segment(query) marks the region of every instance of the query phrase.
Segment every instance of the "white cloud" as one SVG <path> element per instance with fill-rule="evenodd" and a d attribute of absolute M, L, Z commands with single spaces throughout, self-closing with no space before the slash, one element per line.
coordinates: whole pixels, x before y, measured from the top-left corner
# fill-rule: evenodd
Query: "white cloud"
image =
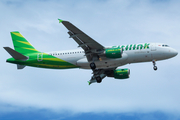
<path fill-rule="evenodd" d="M 160 42 L 167 43 L 174 48 L 180 51 L 179 46 L 180 32 L 179 28 L 180 12 L 179 8 L 180 2 L 175 0 L 171 1 L 153 2 L 148 0 L 144 1 L 143 0 L 135 1 L 126 0 L 97 1 L 78 1 L 74 2 L 70 1 L 23 1 L 19 0 L 14 2 L 12 1 L 8 2 L 4 1 L 0 2 L 1 20 L 0 24 L 1 48 L 4 46 L 13 46 L 9 32 L 16 30 L 20 31 L 39 51 L 50 51 L 76 48 L 77 44 L 73 40 L 68 38 L 67 29 L 61 24 L 59 24 L 57 18 L 59 18 L 70 21 L 83 31 L 103 45 L 114 45 L 147 42 Z M 87 83 L 91 76 L 91 70 L 80 70 L 76 69 L 70 70 L 49 70 L 27 67 L 22 70 L 16 70 L 16 66 L 4 62 L 9 56 L 7 52 L 1 49 L 1 54 L 2 56 L 0 60 L 1 67 L 0 92 L 0 100 L 2 104 L 8 104 L 20 107 L 34 107 L 40 109 L 45 108 L 55 110 L 70 110 L 74 112 L 117 112 L 146 111 L 154 111 L 159 110 L 167 112 L 180 112 L 180 107 L 179 103 L 180 99 L 179 94 L 180 90 L 179 85 L 179 56 L 165 61 L 157 62 L 158 67 L 158 71 L 154 72 L 152 68 L 152 63 L 143 63 L 124 66 L 131 69 L 131 78 L 127 80 L 122 81 L 109 78 L 105 78 L 101 84 L 93 84 L 89 87 Z"/>

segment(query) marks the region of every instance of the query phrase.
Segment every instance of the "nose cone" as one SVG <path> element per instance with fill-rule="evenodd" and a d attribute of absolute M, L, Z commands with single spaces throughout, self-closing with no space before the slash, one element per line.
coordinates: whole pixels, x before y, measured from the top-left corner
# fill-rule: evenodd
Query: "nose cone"
<path fill-rule="evenodd" d="M 174 49 L 173 49 L 169 51 L 171 52 L 169 53 L 173 56 L 172 57 L 176 56 L 178 53 L 179 52 Z"/>
<path fill-rule="evenodd" d="M 169 48 L 167 54 L 166 52 L 167 57 L 171 58 L 176 56 L 178 53 L 175 49 L 171 48 Z"/>

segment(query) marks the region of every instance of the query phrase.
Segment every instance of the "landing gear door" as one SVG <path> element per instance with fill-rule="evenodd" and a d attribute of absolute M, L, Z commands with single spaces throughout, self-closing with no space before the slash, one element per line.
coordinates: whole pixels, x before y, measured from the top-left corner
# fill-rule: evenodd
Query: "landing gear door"
<path fill-rule="evenodd" d="M 43 53 L 38 53 L 37 56 L 37 61 L 43 61 Z"/>
<path fill-rule="evenodd" d="M 151 51 L 156 51 L 156 43 L 152 43 L 154 44 L 151 44 Z"/>

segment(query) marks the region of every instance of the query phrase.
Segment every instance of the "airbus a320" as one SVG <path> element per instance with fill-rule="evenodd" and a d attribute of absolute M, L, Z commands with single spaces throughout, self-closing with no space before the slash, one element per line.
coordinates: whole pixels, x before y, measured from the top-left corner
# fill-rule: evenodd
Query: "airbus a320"
<path fill-rule="evenodd" d="M 72 50 L 57 51 L 49 52 L 41 52 L 37 50 L 17 31 L 11 32 L 12 42 L 13 40 L 14 49 L 7 47 L 3 48 L 13 57 L 8 59 L 7 58 L 7 62 L 17 64 L 17 69 L 22 69 L 26 66 L 38 67 L 42 68 L 61 69 L 79 68 L 86 69 L 91 69 L 93 72 L 92 78 L 88 81 L 89 85 L 94 82 L 101 83 L 103 78 L 108 77 L 112 77 L 116 79 L 126 79 L 130 77 L 130 70 L 127 68 L 117 68 L 127 64 L 133 63 L 146 62 L 153 62 L 153 69 L 157 71 L 156 61 L 172 58 L 178 54 L 176 50 L 170 47 L 166 44 L 160 43 L 142 43 L 125 45 L 105 47 L 87 35 L 71 23 L 60 19 L 58 19 L 60 24 L 61 23 L 68 29 L 68 33 L 77 43 L 80 48 Z"/>

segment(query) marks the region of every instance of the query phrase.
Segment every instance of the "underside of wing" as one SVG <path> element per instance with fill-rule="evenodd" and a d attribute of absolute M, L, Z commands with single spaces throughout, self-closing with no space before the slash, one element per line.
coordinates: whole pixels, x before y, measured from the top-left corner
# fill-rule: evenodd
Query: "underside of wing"
<path fill-rule="evenodd" d="M 96 82 L 98 83 L 102 83 L 101 82 L 106 76 L 109 77 L 113 77 L 114 76 L 113 73 L 116 68 L 112 68 L 110 69 L 97 69 L 93 71 L 93 75 L 89 81 L 88 80 L 89 85 Z"/>
<path fill-rule="evenodd" d="M 104 46 L 103 46 L 94 40 L 79 29 L 71 23 L 67 21 L 64 21 L 59 19 L 60 22 L 69 30 L 68 33 L 70 36 L 70 38 L 72 38 L 77 42 L 79 46 L 77 47 L 82 47 L 84 49 L 86 57 L 87 57 L 88 61 L 93 61 L 98 59 L 98 54 L 102 53 L 104 50 Z"/>
<path fill-rule="evenodd" d="M 102 79 L 103 79 L 107 76 L 108 77 L 112 77 L 116 79 L 122 79 L 120 80 L 126 79 L 130 77 L 130 70 L 126 68 L 122 69 L 110 68 L 112 69 L 97 69 L 93 71 L 93 75 L 90 80 L 89 82 L 88 80 L 89 85 L 92 83 L 98 82 L 96 83 L 101 83 Z"/>

